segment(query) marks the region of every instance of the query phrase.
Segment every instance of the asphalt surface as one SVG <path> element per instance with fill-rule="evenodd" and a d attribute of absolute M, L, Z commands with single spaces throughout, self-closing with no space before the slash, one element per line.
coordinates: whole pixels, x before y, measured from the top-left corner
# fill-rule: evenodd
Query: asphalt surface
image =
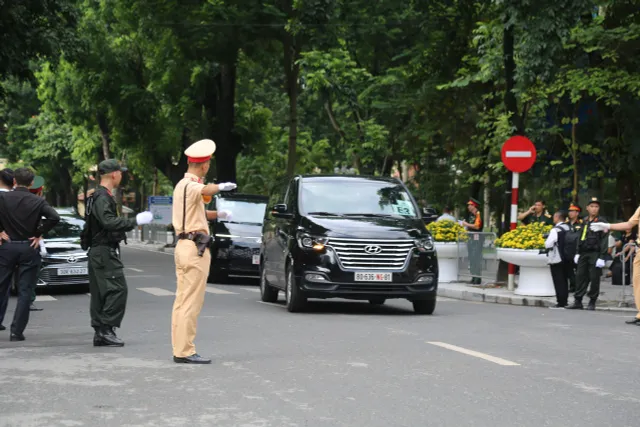
<path fill-rule="evenodd" d="M 363 302 L 313 301 L 307 313 L 291 314 L 280 304 L 260 304 L 257 284 L 211 285 L 201 314 L 196 344 L 199 354 L 213 358 L 212 365 L 177 365 L 171 361 L 170 318 L 175 280 L 172 255 L 125 248 L 123 254 L 128 269 L 129 295 L 128 309 L 120 336 L 127 342 L 124 348 L 93 348 L 89 319 L 89 298 L 85 293 L 40 295 L 38 304 L 45 311 L 32 313 L 24 342 L 10 343 L 8 331 L 0 332 L 0 426 L 241 426 L 245 427 L 290 426 L 533 426 L 637 426 L 640 413 L 640 327 L 625 325 L 621 313 L 579 312 L 528 307 L 516 307 L 441 299 L 433 316 L 415 316 L 409 303 L 398 299 L 378 308 Z M 9 324 L 16 301 L 12 300 L 9 307 Z"/>

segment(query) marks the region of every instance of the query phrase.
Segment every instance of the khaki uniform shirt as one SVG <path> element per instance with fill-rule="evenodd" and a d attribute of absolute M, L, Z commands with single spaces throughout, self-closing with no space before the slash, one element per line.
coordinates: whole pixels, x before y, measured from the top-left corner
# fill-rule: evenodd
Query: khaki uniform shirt
<path fill-rule="evenodd" d="M 201 191 L 205 186 L 197 176 L 187 173 L 184 178 L 176 184 L 173 194 L 173 199 L 172 222 L 176 235 L 185 232 L 203 232 L 209 234 L 209 224 L 206 215 L 205 207 Z M 185 230 L 182 229 L 183 221 L 183 209 L 184 193 L 185 185 L 187 190 L 186 203 Z"/>
<path fill-rule="evenodd" d="M 638 207 L 638 208 L 628 222 L 630 222 L 634 226 L 638 226 L 640 222 L 640 207 Z M 639 268 L 640 268 L 640 254 L 636 254 L 633 261 L 634 267 L 634 269 Z"/>

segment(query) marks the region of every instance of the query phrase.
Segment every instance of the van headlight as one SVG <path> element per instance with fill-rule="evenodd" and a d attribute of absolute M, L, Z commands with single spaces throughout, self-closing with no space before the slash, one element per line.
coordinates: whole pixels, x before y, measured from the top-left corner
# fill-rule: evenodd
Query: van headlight
<path fill-rule="evenodd" d="M 416 239 L 414 241 L 415 246 L 420 250 L 426 251 L 430 251 L 434 249 L 434 243 L 432 237 L 429 236 L 424 238 Z"/>
<path fill-rule="evenodd" d="M 299 232 L 297 235 L 297 240 L 298 244 L 301 248 L 308 249 L 312 249 L 318 251 L 324 250 L 325 246 L 328 241 L 328 238 L 319 236 L 315 236 L 305 233 Z"/>

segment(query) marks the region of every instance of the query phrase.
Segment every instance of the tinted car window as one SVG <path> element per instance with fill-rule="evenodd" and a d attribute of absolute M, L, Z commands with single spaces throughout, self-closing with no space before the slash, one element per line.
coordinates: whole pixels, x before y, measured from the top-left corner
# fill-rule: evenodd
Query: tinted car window
<path fill-rule="evenodd" d="M 266 207 L 266 203 L 261 201 L 239 200 L 234 200 L 221 198 L 216 201 L 218 210 L 228 210 L 232 212 L 232 222 L 239 223 L 248 223 L 261 224 L 264 217 Z M 225 220 L 220 220 L 221 222 L 225 222 Z"/>
<path fill-rule="evenodd" d="M 85 221 L 79 218 L 67 216 L 61 216 L 61 221 L 48 232 L 43 235 L 44 239 L 65 238 L 79 238 L 81 233 L 84 226 Z"/>
<path fill-rule="evenodd" d="M 372 180 L 348 179 L 341 180 L 305 180 L 302 184 L 300 194 L 300 207 L 303 214 L 311 212 L 326 212 L 334 214 L 368 214 L 393 215 L 416 218 L 417 214 L 416 209 L 408 192 L 400 185 L 390 182 Z"/>

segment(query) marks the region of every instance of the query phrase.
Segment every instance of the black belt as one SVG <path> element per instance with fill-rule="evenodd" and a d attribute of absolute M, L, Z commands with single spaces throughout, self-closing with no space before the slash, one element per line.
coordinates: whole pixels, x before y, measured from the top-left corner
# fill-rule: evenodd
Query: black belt
<path fill-rule="evenodd" d="M 190 232 L 188 233 L 181 233 L 177 236 L 179 240 L 189 240 L 194 241 L 196 238 L 198 234 L 203 234 L 205 233 L 194 232 Z"/>

